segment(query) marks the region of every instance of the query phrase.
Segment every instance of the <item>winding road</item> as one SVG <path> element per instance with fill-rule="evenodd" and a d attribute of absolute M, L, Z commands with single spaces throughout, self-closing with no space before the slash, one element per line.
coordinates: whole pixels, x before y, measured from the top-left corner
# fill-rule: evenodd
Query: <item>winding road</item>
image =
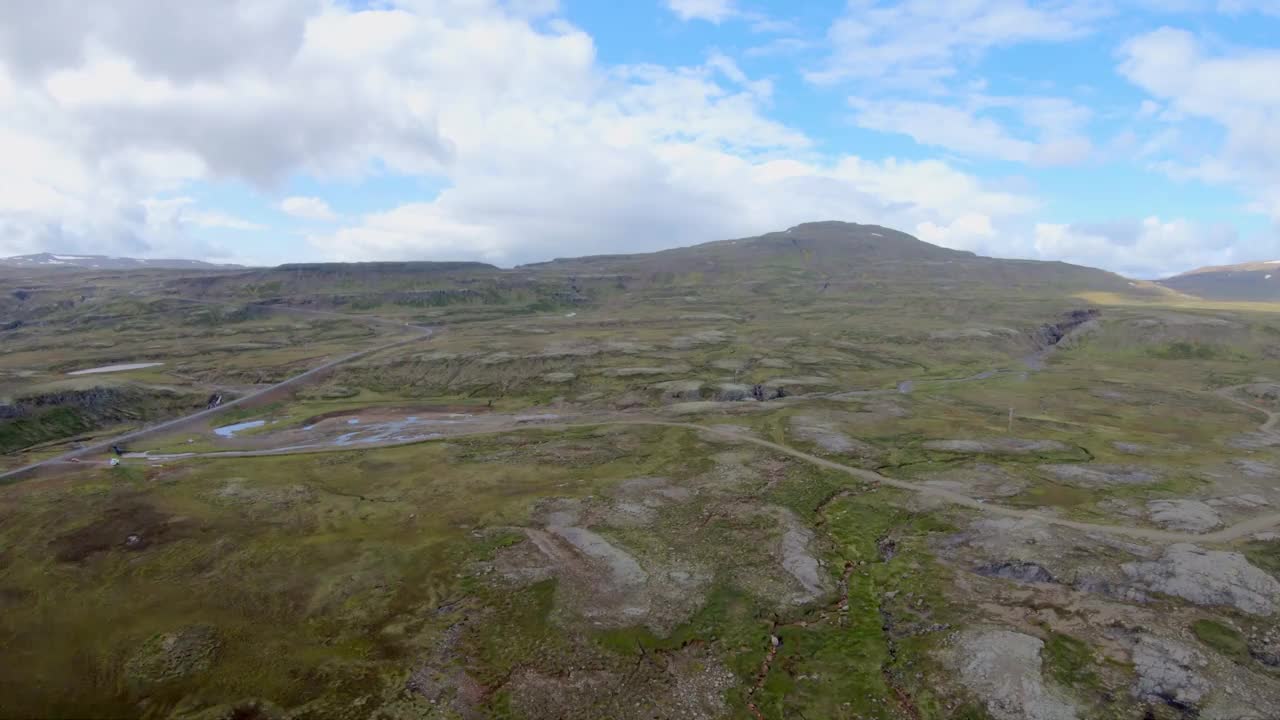
<path fill-rule="evenodd" d="M 1216 395 L 1234 404 L 1263 414 L 1268 418 L 1259 428 L 1260 433 L 1276 435 L 1276 426 L 1280 421 L 1280 413 L 1276 412 L 1234 396 L 1237 391 L 1258 383 L 1249 383 L 1219 389 L 1215 391 Z"/>
<path fill-rule="evenodd" d="M 1188 543 L 1228 543 L 1280 525 L 1280 512 L 1255 517 L 1211 533 L 1197 534 L 1128 526 L 1080 522 L 1035 511 L 992 504 L 954 491 L 893 478 L 872 471 L 843 464 L 778 443 L 756 437 L 733 425 L 703 425 L 650 418 L 606 419 L 573 423 L 526 424 L 503 429 L 454 434 L 446 437 L 484 436 L 529 430 L 563 430 L 609 426 L 671 427 L 710 434 L 725 440 L 755 445 L 821 467 L 848 475 L 867 483 L 889 486 L 991 515 L 1035 521 L 1085 532 L 1127 537 L 1160 544 Z M 408 324 L 373 316 L 356 316 L 299 308 L 264 306 L 281 312 L 361 320 L 382 325 L 393 325 L 412 329 L 420 334 L 336 358 L 282 382 L 220 406 L 143 429 L 0 474 L 0 481 L 20 476 L 45 466 L 66 463 L 111 447 L 202 420 L 277 392 L 299 386 L 342 364 L 431 337 L 435 332 L 432 328 Z M 263 450 L 192 453 L 143 457 L 149 461 L 179 461 L 192 459 L 241 458 L 344 452 L 353 448 L 318 445 Z M 1248 385 L 1237 385 L 1214 391 L 1216 396 L 1267 416 L 1258 432 L 1275 435 L 1280 414 L 1237 397 L 1235 393 Z M 359 449 L 377 449 L 432 442 L 448 438 L 431 438 L 364 444 Z M 963 382 L 982 380 L 997 375 L 1001 371 L 990 371 L 954 381 Z M 185 302 L 212 304 L 204 301 L 181 298 Z"/>
<path fill-rule="evenodd" d="M 642 418 L 622 420 L 606 420 L 572 423 L 527 424 L 512 428 L 453 434 L 445 437 L 367 444 L 357 449 L 373 449 L 406 446 L 456 438 L 494 435 L 531 430 L 556 431 L 613 426 L 668 427 L 707 433 L 724 440 L 755 445 L 821 467 L 846 474 L 867 483 L 889 486 L 995 516 L 1029 520 L 1086 532 L 1128 537 L 1158 544 L 1197 543 L 1228 543 L 1280 525 L 1280 512 L 1259 516 L 1211 533 L 1197 534 L 1128 526 L 1081 522 L 1029 510 L 991 504 L 951 490 L 892 478 L 870 470 L 850 466 L 778 443 L 753 436 L 732 425 L 707 425 Z M 179 461 L 190 459 L 242 458 L 346 452 L 356 449 L 350 446 L 316 446 L 268 450 L 197 453 L 147 457 L 148 460 Z"/>
<path fill-rule="evenodd" d="M 343 315 L 318 311 L 300 311 L 306 314 L 333 316 L 370 321 L 379 324 L 390 324 L 415 331 L 414 335 L 336 358 L 283 381 L 221 405 L 105 440 L 5 472 L 0 474 L 0 484 L 7 480 L 12 480 L 47 466 L 66 463 L 90 455 L 109 451 L 112 446 L 131 442 L 215 416 L 237 407 L 247 405 L 272 394 L 304 385 L 336 367 L 379 352 L 392 349 L 429 338 L 436 332 L 433 328 L 375 318 Z M 288 308 L 286 312 L 294 312 L 300 309 Z"/>

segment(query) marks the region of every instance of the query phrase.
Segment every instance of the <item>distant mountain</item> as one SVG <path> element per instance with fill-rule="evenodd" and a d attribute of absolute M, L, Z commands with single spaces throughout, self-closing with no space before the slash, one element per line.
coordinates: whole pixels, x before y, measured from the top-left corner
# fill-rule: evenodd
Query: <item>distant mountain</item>
<path fill-rule="evenodd" d="M 830 221 L 806 223 L 785 230 L 755 237 L 725 240 L 645 254 L 593 256 L 521 266 L 518 270 L 586 275 L 614 273 L 630 274 L 689 273 L 747 275 L 766 270 L 791 270 L 829 279 L 833 282 L 953 284 L 979 283 L 999 287 L 1047 287 L 1124 292 L 1144 291 L 1139 285 L 1108 271 L 1057 262 L 990 258 L 933 245 L 908 234 L 882 226 Z"/>
<path fill-rule="evenodd" d="M 1159 281 L 1161 285 L 1176 291 L 1212 300 L 1275 302 L 1280 300 L 1280 260 L 1252 262 L 1227 266 L 1204 267 Z"/>
<path fill-rule="evenodd" d="M 233 265 L 221 265 L 196 260 L 174 259 L 142 259 L 96 255 L 39 253 L 28 255 L 0 258 L 0 267 L 31 269 L 40 268 L 74 270 L 80 269 L 101 270 L 163 269 L 235 269 L 243 266 Z"/>

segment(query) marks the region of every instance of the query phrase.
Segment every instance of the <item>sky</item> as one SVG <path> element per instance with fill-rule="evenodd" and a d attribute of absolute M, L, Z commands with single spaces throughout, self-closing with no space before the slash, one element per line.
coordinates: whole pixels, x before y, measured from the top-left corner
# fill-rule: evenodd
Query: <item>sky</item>
<path fill-rule="evenodd" d="M 479 260 L 503 266 L 588 254 L 645 251 L 780 230 L 807 221 L 836 220 L 887 225 L 941 245 L 988 255 L 1069 261 L 1149 279 L 1198 267 L 1280 257 L 1280 0 L 563 0 L 226 0 L 185 4 L 160 0 L 0 0 L 0 256 L 46 251 L 273 264 L 298 261 Z"/>

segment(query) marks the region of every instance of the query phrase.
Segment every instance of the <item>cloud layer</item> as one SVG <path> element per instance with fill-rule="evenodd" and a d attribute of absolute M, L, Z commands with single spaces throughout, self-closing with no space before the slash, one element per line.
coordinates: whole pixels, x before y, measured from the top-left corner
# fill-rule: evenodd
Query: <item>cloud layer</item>
<path fill-rule="evenodd" d="M 236 0 L 198 4 L 40 2 L 5 2 L 6 22 L 0 28 L 0 166 L 0 254 L 53 250 L 224 257 L 239 253 L 234 237 L 293 238 L 313 257 L 330 259 L 475 258 L 506 265 L 584 253 L 639 251 L 762 232 L 820 218 L 884 223 L 950 246 L 994 254 L 1067 259 L 1147 275 L 1196 264 L 1248 259 L 1252 248 L 1234 229 L 1134 210 L 1133 217 L 1101 223 L 1050 215 L 1053 206 L 1021 172 L 1105 162 L 1097 109 L 1062 92 L 997 93 L 977 70 L 991 54 L 1019 45 L 1069 43 L 1094 34 L 1113 8 L 1103 2 L 979 0 L 948 4 L 854 0 L 832 15 L 821 54 L 779 73 L 749 73 L 749 58 L 709 49 L 693 64 L 604 64 L 593 37 L 566 18 L 554 0 L 396 0 L 358 9 L 338 0 Z M 1272 51 L 1214 48 L 1187 31 L 1165 28 L 1126 38 L 1115 57 L 1116 73 L 1146 97 L 1127 146 L 1156 172 L 1244 189 L 1251 207 L 1280 221 L 1278 121 L 1280 58 Z M 803 123 L 778 121 L 779 82 L 799 83 L 836 99 L 836 116 L 867 131 L 908 139 L 923 150 L 898 157 L 833 143 Z M 775 47 L 791 47 L 787 21 L 730 0 L 664 0 L 655 12 L 710 28 L 746 23 L 753 33 L 777 31 Z M 425 190 L 350 210 L 323 188 L 393 181 Z M 1221 127 L 1224 141 L 1194 157 L 1184 152 L 1189 121 Z M 208 199 L 230 185 L 263 199 L 252 213 Z M 1027 169 L 992 172 L 979 166 L 990 161 Z M 1233 13 L 1268 9 L 1232 0 Z M 309 190 L 289 191 L 300 177 Z"/>

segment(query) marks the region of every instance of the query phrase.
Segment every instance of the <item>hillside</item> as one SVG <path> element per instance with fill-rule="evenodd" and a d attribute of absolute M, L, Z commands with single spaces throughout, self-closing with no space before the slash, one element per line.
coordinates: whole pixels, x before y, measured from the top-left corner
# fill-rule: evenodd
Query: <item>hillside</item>
<path fill-rule="evenodd" d="M 1002 287 L 1047 286 L 1127 292 L 1134 288 L 1124 277 L 1106 271 L 1058 262 L 991 258 L 932 245 L 906 233 L 881 226 L 831 221 L 806 223 L 781 231 L 754 237 L 718 241 L 646 254 L 599 256 L 558 260 L 519 267 L 523 271 L 586 274 L 618 273 L 637 275 L 660 273 L 755 274 L 777 270 L 803 271 L 830 282 L 949 282 L 991 284 Z"/>
<path fill-rule="evenodd" d="M 1201 268 L 1159 281 L 1161 285 L 1180 292 L 1211 300 L 1253 301 L 1264 302 L 1280 301 L 1280 261 L 1259 261 L 1227 266 L 1215 266 Z"/>
<path fill-rule="evenodd" d="M 0 258 L 0 267 L 28 269 L 83 270 L 175 269 L 225 269 L 243 267 L 236 265 L 221 265 L 198 260 L 176 259 L 144 259 L 95 255 L 55 254 L 57 253 L 42 253 Z"/>

